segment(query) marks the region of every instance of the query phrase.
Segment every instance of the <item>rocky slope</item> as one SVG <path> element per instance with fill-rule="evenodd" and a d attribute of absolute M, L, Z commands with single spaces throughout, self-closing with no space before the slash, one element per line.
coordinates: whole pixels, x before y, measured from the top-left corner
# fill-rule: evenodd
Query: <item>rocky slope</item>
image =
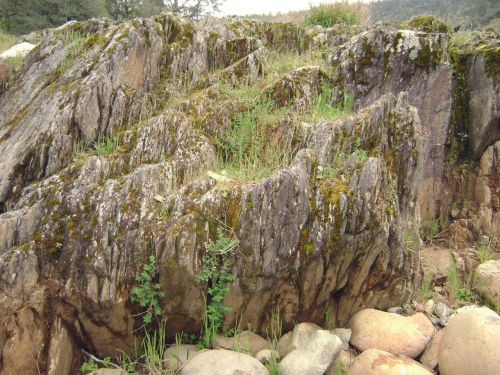
<path fill-rule="evenodd" d="M 458 194 L 446 171 L 469 150 L 475 161 L 481 157 L 481 169 L 471 169 L 460 193 L 483 189 L 470 200 L 478 203 L 473 235 L 500 233 L 498 169 L 499 109 L 498 36 L 488 34 L 467 51 L 451 52 L 448 35 L 379 25 L 368 29 L 302 29 L 292 24 L 272 24 L 236 19 L 203 21 L 197 25 L 166 14 L 153 18 L 121 22 L 95 21 L 72 23 L 51 31 L 25 59 L 17 79 L 0 98 L 0 334 L 1 374 L 70 374 L 80 366 L 81 348 L 101 356 L 133 351 L 134 332 L 143 323 L 129 297 L 136 278 L 151 253 L 157 260 L 157 279 L 167 297 L 161 301 L 161 315 L 172 338 L 176 332 L 199 332 L 203 323 L 205 286 L 194 281 L 209 243 L 215 239 L 218 227 L 228 228 L 238 239 L 238 249 L 229 256 L 231 272 L 236 278 L 224 302 L 232 308 L 224 323 L 232 327 L 240 314 L 241 324 L 263 332 L 270 323 L 272 309 L 280 309 L 285 329 L 291 329 L 297 320 L 324 323 L 326 311 L 331 324 L 342 326 L 362 307 L 385 308 L 403 303 L 413 291 L 418 274 L 418 225 L 421 218 L 449 217 L 451 202 Z M 276 148 L 280 159 L 291 160 L 256 178 L 226 175 L 216 167 L 225 161 L 220 139 L 233 128 L 236 116 L 250 112 L 265 101 L 274 115 L 265 121 L 265 145 Z M 347 106 L 348 98 L 354 98 L 355 112 L 335 117 L 317 113 L 327 93 L 330 108 Z M 299 61 L 280 71 L 276 63 L 292 54 Z M 470 148 L 450 147 L 465 131 Z M 311 62 L 306 56 L 321 56 Z"/>

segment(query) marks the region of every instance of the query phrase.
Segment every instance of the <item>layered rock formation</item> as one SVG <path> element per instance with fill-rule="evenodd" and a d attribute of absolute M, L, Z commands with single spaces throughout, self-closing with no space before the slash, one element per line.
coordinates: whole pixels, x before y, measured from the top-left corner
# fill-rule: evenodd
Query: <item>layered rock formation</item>
<path fill-rule="evenodd" d="M 168 333 L 197 332 L 202 328 L 206 287 L 194 281 L 207 247 L 221 225 L 232 230 L 238 240 L 237 251 L 230 255 L 231 272 L 236 278 L 225 301 L 233 310 L 225 316 L 229 327 L 240 314 L 242 326 L 264 331 L 270 324 L 272 309 L 279 309 L 286 330 L 301 320 L 322 322 L 328 310 L 334 324 L 344 325 L 362 307 L 386 308 L 400 303 L 412 292 L 419 248 L 409 248 L 405 237 L 415 235 L 418 221 L 417 195 L 421 212 L 429 216 L 439 212 L 438 198 L 428 200 L 429 192 L 441 191 L 452 102 L 453 70 L 448 62 L 447 36 L 379 26 L 365 31 L 354 29 L 303 30 L 294 25 L 235 20 L 210 20 L 195 24 L 165 14 L 154 18 L 122 22 L 92 21 L 71 24 L 53 31 L 25 58 L 20 77 L 0 98 L 0 346 L 2 374 L 71 374 L 79 365 L 81 348 L 99 355 L 116 355 L 116 350 L 133 351 L 134 331 L 143 324 L 129 298 L 135 278 L 151 253 L 157 258 L 157 277 L 166 295 L 161 306 Z M 255 182 L 205 173 L 221 160 L 218 137 L 229 129 L 235 114 L 248 112 L 251 106 L 233 89 L 258 85 L 257 99 L 269 101 L 281 114 L 265 135 L 277 145 L 287 145 L 291 163 Z M 312 50 L 324 53 L 330 68 L 307 65 L 276 76 L 266 71 L 266 59 L 271 52 L 295 51 L 298 55 Z M 354 96 L 356 113 L 333 120 L 308 116 L 325 90 L 331 95 L 330 106 L 342 106 L 347 96 Z M 479 153 L 494 142 L 483 139 L 499 119 L 495 108 L 483 130 L 470 132 Z M 340 165 L 335 161 L 339 152 L 347 156 Z"/>

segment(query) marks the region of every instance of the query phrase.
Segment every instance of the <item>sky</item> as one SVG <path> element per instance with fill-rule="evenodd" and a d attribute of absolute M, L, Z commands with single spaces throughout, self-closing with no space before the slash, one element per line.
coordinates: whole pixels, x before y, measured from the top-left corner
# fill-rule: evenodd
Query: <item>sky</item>
<path fill-rule="evenodd" d="M 314 4 L 328 1 L 322 0 L 226 0 L 221 7 L 221 13 L 224 15 L 236 15 L 259 14 L 268 14 L 269 12 L 273 13 L 308 9 L 310 3 Z"/>

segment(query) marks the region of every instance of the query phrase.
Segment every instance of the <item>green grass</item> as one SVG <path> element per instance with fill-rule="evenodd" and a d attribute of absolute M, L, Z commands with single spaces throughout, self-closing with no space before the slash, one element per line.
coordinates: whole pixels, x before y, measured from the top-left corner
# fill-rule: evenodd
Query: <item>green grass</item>
<path fill-rule="evenodd" d="M 233 117 L 231 127 L 216 137 L 216 143 L 219 155 L 217 169 L 222 170 L 230 177 L 238 180 L 249 181 L 259 180 L 268 176 L 279 169 L 288 165 L 293 155 L 289 145 L 283 145 L 273 141 L 273 131 L 279 120 L 287 111 L 288 107 L 276 108 L 269 100 L 256 100 L 252 108 L 247 111 L 239 113 Z"/>
<path fill-rule="evenodd" d="M 270 375 L 282 375 L 282 372 L 279 366 L 279 362 L 275 354 L 278 350 L 278 343 L 280 338 L 282 334 L 282 321 L 279 308 L 272 308 L 271 324 L 270 328 L 271 332 L 267 332 L 267 337 L 272 353 L 270 360 L 265 363 L 265 366 L 268 370 Z"/>
<path fill-rule="evenodd" d="M 470 273 L 466 281 L 464 282 L 461 277 L 458 270 L 456 261 L 453 257 L 449 268 L 447 278 L 447 288 L 449 297 L 451 302 L 455 303 L 459 301 L 474 302 L 477 300 L 477 297 L 473 291 L 472 292 L 474 275 L 473 272 Z"/>
<path fill-rule="evenodd" d="M 432 297 L 431 284 L 432 284 L 433 276 L 431 273 L 425 273 L 423 278 L 422 283 L 420 290 L 419 300 L 423 302 L 424 302 Z"/>
<path fill-rule="evenodd" d="M 436 239 L 439 233 L 439 223 L 437 218 L 432 218 L 423 222 L 420 228 L 420 233 L 421 239 L 425 242 L 430 243 L 435 239 Z"/>
<path fill-rule="evenodd" d="M 359 4 L 350 4 L 346 1 L 335 3 L 325 3 L 315 6 L 311 6 L 304 20 L 304 26 L 313 26 L 317 25 L 325 27 L 331 27 L 336 24 L 355 25 L 361 23 L 364 17 L 363 12 L 363 7 Z"/>
<path fill-rule="evenodd" d="M 2 30 L 0 30 L 0 53 L 7 50 L 13 46 L 18 42 L 18 38 L 14 35 L 8 33 Z"/>
<path fill-rule="evenodd" d="M 493 253 L 492 251 L 489 243 L 482 243 L 478 248 L 478 256 L 480 263 L 483 263 L 491 259 L 492 259 Z"/>

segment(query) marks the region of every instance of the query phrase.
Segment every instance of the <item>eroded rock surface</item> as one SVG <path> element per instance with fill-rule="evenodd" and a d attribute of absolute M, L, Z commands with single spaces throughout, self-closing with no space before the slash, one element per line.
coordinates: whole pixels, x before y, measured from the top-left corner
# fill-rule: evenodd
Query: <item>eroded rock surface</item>
<path fill-rule="evenodd" d="M 441 182 L 450 105 L 451 68 L 447 62 L 447 38 L 443 35 L 376 27 L 367 30 L 340 28 L 307 30 L 288 24 L 273 24 L 234 19 L 220 21 L 210 19 L 196 24 L 165 14 L 154 18 L 120 22 L 96 21 L 73 23 L 52 31 L 25 57 L 19 77 L 0 98 L 0 341 L 2 374 L 74 373 L 81 359 L 81 348 L 101 356 L 134 350 L 134 331 L 143 324 L 129 298 L 136 277 L 151 253 L 157 260 L 157 278 L 167 297 L 160 304 L 168 333 L 201 331 L 207 286 L 195 282 L 203 255 L 221 223 L 230 228 L 238 239 L 238 251 L 230 256 L 231 272 L 236 278 L 224 303 L 232 307 L 225 324 L 233 327 L 239 315 L 240 324 L 263 333 L 271 326 L 272 311 L 279 310 L 286 331 L 297 321 L 322 322 L 328 310 L 332 326 L 342 326 L 361 308 L 399 306 L 412 290 L 419 252 L 406 246 L 404 234 L 416 232 L 418 193 Z M 235 116 L 252 109 L 241 93 L 253 85 L 259 88 L 252 99 L 269 102 L 281 116 L 267 127 L 273 145 L 288 145 L 289 163 L 258 180 L 216 179 L 205 174 L 221 160 L 218 137 L 229 129 Z M 270 51 L 305 53 L 309 48 L 328 57 L 326 67 L 314 64 L 287 70 L 284 74 L 264 73 Z M 343 107 L 345 95 L 354 95 L 356 112 L 335 119 L 310 116 L 322 94 L 329 92 L 329 105 Z M 420 210 L 436 212 L 433 201 Z"/>

